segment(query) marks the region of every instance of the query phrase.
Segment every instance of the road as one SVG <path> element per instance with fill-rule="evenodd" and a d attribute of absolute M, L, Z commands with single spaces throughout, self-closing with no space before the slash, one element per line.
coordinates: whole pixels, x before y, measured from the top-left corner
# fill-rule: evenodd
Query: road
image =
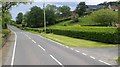
<path fill-rule="evenodd" d="M 15 41 L 13 51 L 11 62 L 11 65 L 58 65 L 62 67 L 65 67 L 65 65 L 107 65 L 107 67 L 111 65 L 112 64 L 110 64 L 99 59 L 94 58 L 96 57 L 90 56 L 82 51 L 83 50 L 79 51 L 71 47 L 67 46 L 65 46 L 56 42 L 52 41 L 37 34 L 33 34 L 19 29 L 9 25 L 8 27 L 15 33 Z"/>

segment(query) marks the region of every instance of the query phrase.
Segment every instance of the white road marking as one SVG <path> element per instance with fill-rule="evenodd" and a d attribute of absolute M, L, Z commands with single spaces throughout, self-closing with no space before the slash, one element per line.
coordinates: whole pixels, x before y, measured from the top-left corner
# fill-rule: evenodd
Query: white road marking
<path fill-rule="evenodd" d="M 71 48 L 69 49 L 73 50 L 75 49 Z"/>
<path fill-rule="evenodd" d="M 48 40 L 58 44 L 62 46 L 65 46 L 61 44 L 52 40 L 45 38 L 39 35 L 38 36 Z M 64 67 L 60 62 L 51 55 L 50 55 L 55 61 Z M 108 65 L 112 65 L 108 63 L 101 60 L 99 60 L 99 61 Z M 95 59 L 95 57 L 91 56 L 90 57 L 90 58 Z M 84 55 L 88 55 L 86 53 L 82 53 Z M 75 49 L 71 48 L 69 49 L 73 50 Z M 80 51 L 76 50 L 74 51 L 78 52 Z M 69 48 L 67 45 L 66 48 Z M 82 51 L 84 51 L 83 49 Z"/>
<path fill-rule="evenodd" d="M 78 52 L 80 51 L 76 50 L 74 51 Z"/>
<path fill-rule="evenodd" d="M 35 43 L 37 43 L 33 40 L 31 40 Z"/>
<path fill-rule="evenodd" d="M 62 63 L 57 60 L 56 58 L 51 55 L 49 56 L 57 62 L 57 63 L 63 67 L 64 67 Z"/>
<path fill-rule="evenodd" d="M 66 48 L 69 48 L 67 45 Z"/>
<path fill-rule="evenodd" d="M 24 35 L 28 37 L 28 35 L 26 34 Z"/>
<path fill-rule="evenodd" d="M 30 37 L 27 38 L 32 39 Z"/>
<path fill-rule="evenodd" d="M 90 57 L 90 58 L 95 59 L 95 57 L 91 56 Z"/>
<path fill-rule="evenodd" d="M 16 31 L 15 33 L 12 29 L 11 31 L 15 34 L 15 41 L 13 51 L 11 63 L 12 66 L 14 64 L 14 60 L 16 47 L 17 36 Z"/>
<path fill-rule="evenodd" d="M 22 32 L 21 31 L 21 33 L 22 33 Z"/>
<path fill-rule="evenodd" d="M 99 60 L 99 61 L 108 65 L 112 65 L 108 63 L 101 60 Z"/>
<path fill-rule="evenodd" d="M 53 42 L 62 46 L 65 46 L 63 44 L 59 43 L 47 38 L 43 37 L 39 35 L 36 35 L 42 38 L 46 39 Z"/>
<path fill-rule="evenodd" d="M 88 54 L 82 53 L 83 55 L 87 55 Z"/>
<path fill-rule="evenodd" d="M 44 52 L 45 50 L 45 49 L 39 45 L 38 45 Z"/>

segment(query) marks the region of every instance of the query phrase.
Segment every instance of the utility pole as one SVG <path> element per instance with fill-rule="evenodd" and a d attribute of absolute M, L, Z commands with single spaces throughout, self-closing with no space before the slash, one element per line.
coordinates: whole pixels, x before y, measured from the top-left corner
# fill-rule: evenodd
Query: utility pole
<path fill-rule="evenodd" d="M 44 31 L 46 34 L 46 18 L 45 7 L 45 0 L 44 1 L 43 7 L 44 11 Z"/>

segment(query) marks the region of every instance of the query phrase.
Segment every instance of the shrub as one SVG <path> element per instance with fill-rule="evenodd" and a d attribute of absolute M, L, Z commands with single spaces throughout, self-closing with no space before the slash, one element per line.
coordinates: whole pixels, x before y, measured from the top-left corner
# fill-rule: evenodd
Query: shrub
<path fill-rule="evenodd" d="M 2 36 L 4 39 L 11 31 L 8 29 L 3 29 L 2 32 L 3 35 Z"/>
<path fill-rule="evenodd" d="M 92 16 L 92 20 L 97 23 L 102 24 L 100 25 L 112 26 L 113 23 L 117 23 L 118 21 L 118 12 L 116 12 L 110 9 L 101 9 L 103 10 L 99 10 L 94 12 L 89 16 Z"/>
<path fill-rule="evenodd" d="M 81 28 L 71 28 L 70 30 L 70 27 L 66 28 L 68 27 L 64 28 L 60 27 L 62 28 L 52 28 L 48 30 L 52 30 L 50 31 L 55 34 L 69 36 L 70 37 L 81 38 L 90 40 L 102 42 L 107 43 L 112 43 L 116 44 L 120 43 L 119 40 L 120 42 L 120 33 L 119 35 L 120 31 L 117 31 L 117 28 L 109 28 L 105 27 L 105 28 L 100 27 L 98 28 L 99 27 L 93 28 L 89 28 L 91 27 L 83 28 L 85 27 Z"/>
<path fill-rule="evenodd" d="M 3 47 L 5 43 L 7 39 L 7 38 L 11 31 L 8 29 L 3 29 L 2 32 L 2 45 Z"/>

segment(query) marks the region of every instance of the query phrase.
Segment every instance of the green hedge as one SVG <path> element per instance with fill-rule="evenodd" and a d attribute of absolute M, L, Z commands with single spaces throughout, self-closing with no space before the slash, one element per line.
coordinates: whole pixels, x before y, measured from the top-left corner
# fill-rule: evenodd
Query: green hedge
<path fill-rule="evenodd" d="M 62 26 L 55 26 L 57 27 L 53 27 L 47 28 L 47 33 L 52 33 L 60 35 L 63 35 L 71 37 L 80 38 L 91 40 L 96 41 L 107 43 L 116 44 L 120 44 L 120 28 L 114 27 L 93 27 L 85 26 L 81 27 L 67 26 L 66 27 Z M 25 27 L 24 30 L 26 30 L 35 31 L 40 33 L 44 31 L 43 28 L 31 28 Z"/>
<path fill-rule="evenodd" d="M 110 30 L 114 30 L 112 31 L 108 31 L 111 29 L 107 28 L 109 29 L 103 28 L 95 28 L 92 30 L 91 28 L 91 30 L 87 28 L 85 29 L 84 30 L 82 29 L 78 30 L 64 29 L 60 28 L 62 29 L 57 29 L 53 28 L 55 29 L 51 28 L 53 29 L 49 29 L 52 33 L 60 35 L 63 35 L 71 37 L 80 38 L 91 40 L 102 42 L 107 43 L 111 43 L 116 44 L 120 43 L 120 30 L 119 32 L 120 28 L 114 28 Z M 87 29 L 89 30 L 87 31 L 86 29 Z M 100 29 L 102 30 L 99 30 Z"/>

